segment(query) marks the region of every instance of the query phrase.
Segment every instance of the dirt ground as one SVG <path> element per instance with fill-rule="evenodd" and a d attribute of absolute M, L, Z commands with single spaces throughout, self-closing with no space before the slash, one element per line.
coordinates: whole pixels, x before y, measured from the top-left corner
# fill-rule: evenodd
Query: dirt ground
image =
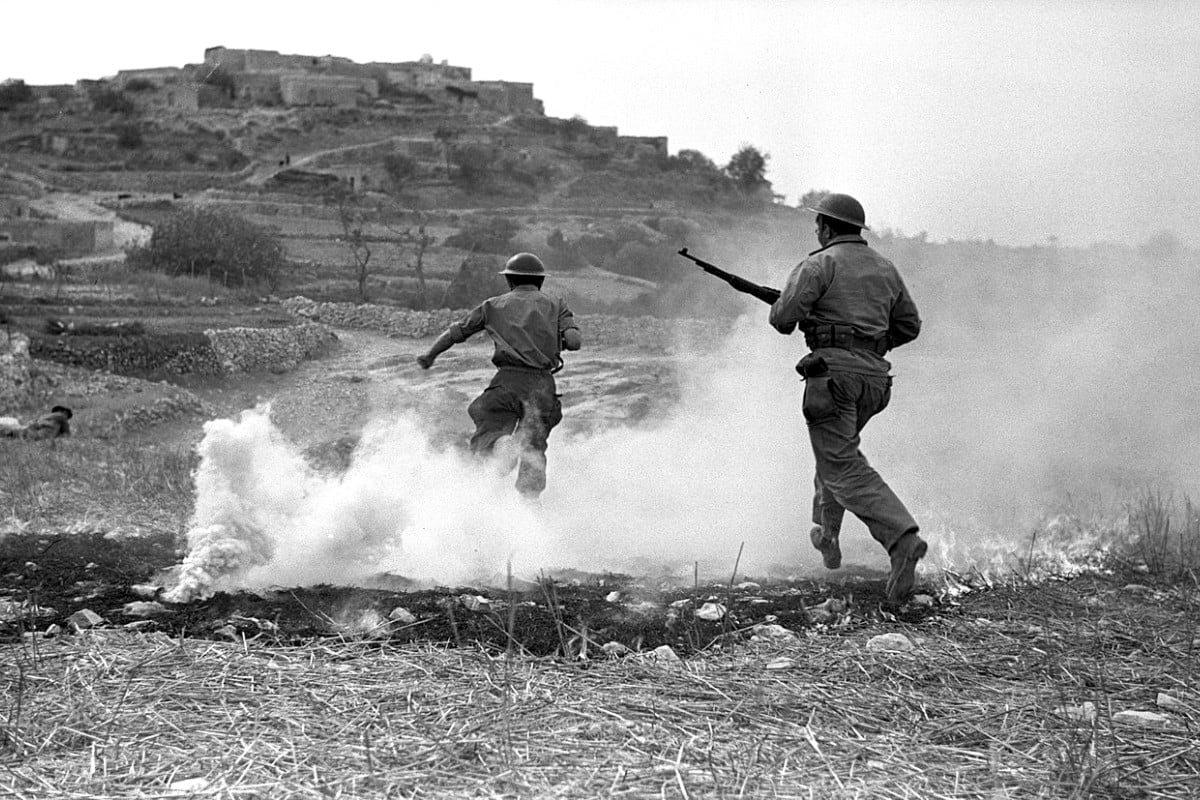
<path fill-rule="evenodd" d="M 540 656 L 563 651 L 563 619 L 595 645 L 613 641 L 637 651 L 666 644 L 684 653 L 701 650 L 724 636 L 767 622 L 797 629 L 819 622 L 880 615 L 884 574 L 848 568 L 833 581 L 807 580 L 763 587 L 755 584 L 713 585 L 580 571 L 547 577 L 544 581 L 469 587 L 417 587 L 396 576 L 380 574 L 377 587 L 303 587 L 266 593 L 224 594 L 132 618 L 126 605 L 155 599 L 157 593 L 137 585 L 153 583 L 182 557 L 182 530 L 114 538 L 99 530 L 61 537 L 37 529 L 0 536 L 0 574 L 6 577 L 8 614 L 0 616 L 0 638 L 17 639 L 26 631 L 56 625 L 69 631 L 71 615 L 86 608 L 109 622 L 197 637 L 264 636 L 285 644 L 316 636 L 370 635 L 402 641 L 475 642 L 503 648 L 513 635 L 522 648 Z M 128 432 L 127 441 L 186 448 L 199 442 L 207 416 L 231 416 L 269 401 L 273 422 L 317 464 L 335 470 L 343 465 L 366 421 L 397 408 L 415 408 L 437 428 L 432 438 L 446 443 L 463 437 L 469 425 L 463 409 L 490 377 L 489 343 L 472 341 L 450 352 L 428 373 L 414 363 L 429 341 L 394 339 L 368 332 L 341 330 L 335 351 L 286 373 L 110 386 L 94 396 L 63 394 L 77 414 L 77 436 L 88 436 L 90 419 L 112 414 L 132 403 L 149 404 L 160 394 L 182 390 L 199 398 L 207 412 Z M 570 354 L 571 368 L 564 382 L 564 433 L 638 423 L 664 412 L 677 399 L 679 356 L 633 349 Z M 719 619 L 706 620 L 694 614 L 708 601 L 731 610 Z M 404 608 L 416 619 L 401 625 L 383 623 L 395 608 Z M 902 614 L 913 622 L 936 612 L 934 603 Z M 830 615 L 823 604 L 833 598 L 836 611 Z"/>

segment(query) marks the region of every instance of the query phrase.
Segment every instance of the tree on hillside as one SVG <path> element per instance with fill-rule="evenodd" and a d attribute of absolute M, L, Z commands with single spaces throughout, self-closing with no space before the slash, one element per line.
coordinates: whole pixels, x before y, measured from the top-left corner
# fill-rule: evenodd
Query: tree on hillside
<path fill-rule="evenodd" d="M 352 257 L 359 301 L 365 303 L 368 299 L 366 286 L 370 275 L 370 264 L 372 250 L 365 231 L 367 223 L 367 211 L 363 206 L 360 196 L 344 183 L 338 182 L 325 197 L 325 201 L 334 205 L 344 235 L 337 240 L 347 248 Z"/>
<path fill-rule="evenodd" d="M 716 174 L 721 172 L 714 162 L 700 151 L 691 149 L 682 149 L 668 160 L 669 167 L 686 172 L 693 172 L 707 174 Z"/>
<path fill-rule="evenodd" d="M 580 115 L 577 114 L 569 119 L 562 122 L 560 130 L 565 142 L 572 143 L 588 133 L 590 126 L 586 119 Z"/>
<path fill-rule="evenodd" d="M 761 152 L 752 145 L 745 144 L 734 155 L 725 168 L 725 172 L 735 183 L 744 194 L 753 195 L 770 191 L 771 183 L 766 178 L 766 168 L 770 155 Z"/>
<path fill-rule="evenodd" d="M 491 148 L 481 145 L 469 144 L 464 146 L 455 148 L 453 152 L 453 163 L 457 168 L 456 183 L 469 191 L 479 191 L 485 189 L 491 184 L 496 158 Z"/>
<path fill-rule="evenodd" d="M 458 129 L 445 125 L 440 125 L 433 133 L 434 139 L 440 143 L 442 147 L 443 157 L 447 178 L 450 173 L 450 155 L 451 145 L 460 138 L 461 133 Z"/>
<path fill-rule="evenodd" d="M 460 231 L 447 238 L 443 243 L 445 246 L 458 248 L 475 252 L 501 254 L 508 254 L 511 246 L 512 239 L 520 229 L 519 223 L 507 217 L 498 216 L 490 217 L 471 216 L 464 219 Z"/>
<path fill-rule="evenodd" d="M 384 156 L 382 164 L 384 171 L 396 192 L 402 193 L 404 189 L 417 174 L 417 162 L 411 157 L 402 153 L 391 153 Z"/>
<path fill-rule="evenodd" d="M 472 253 L 463 259 L 458 272 L 445 291 L 442 302 L 444 307 L 453 308 L 472 308 L 486 298 L 503 293 L 505 286 L 503 278 L 498 274 L 501 267 L 501 260 L 495 256 Z"/>
<path fill-rule="evenodd" d="M 89 97 L 94 111 L 131 115 L 136 108 L 133 103 L 122 91 L 107 87 L 95 90 Z"/>
<path fill-rule="evenodd" d="M 144 246 L 135 246 L 127 250 L 127 262 L 132 268 L 162 272 L 174 276 L 206 277 L 229 286 L 247 286 L 258 282 L 274 286 L 286 259 L 282 245 L 274 235 L 240 216 L 219 208 L 196 206 L 177 211 L 155 227 L 149 243 Z"/>
<path fill-rule="evenodd" d="M 9 79 L 0 84 L 0 110 L 5 111 L 19 105 L 33 100 L 33 91 L 22 79 Z"/>
<path fill-rule="evenodd" d="M 427 215 L 418 212 L 415 232 L 410 228 L 401 239 L 413 248 L 413 260 L 406 265 L 414 271 L 418 281 L 420 308 L 426 308 L 428 303 L 428 291 L 424 269 L 424 258 L 427 251 L 438 240 L 427 232 Z"/>
<path fill-rule="evenodd" d="M 380 213 L 385 226 L 394 233 L 401 244 L 411 248 L 411 260 L 405 265 L 413 271 L 418 283 L 418 295 L 416 307 L 423 309 L 429 305 L 428 289 L 424 260 L 430 247 L 437 243 L 437 238 L 428 232 L 429 215 L 421 210 L 398 210 Z M 411 225 L 401 228 L 385 220 L 394 217 L 400 220 L 411 220 Z"/>

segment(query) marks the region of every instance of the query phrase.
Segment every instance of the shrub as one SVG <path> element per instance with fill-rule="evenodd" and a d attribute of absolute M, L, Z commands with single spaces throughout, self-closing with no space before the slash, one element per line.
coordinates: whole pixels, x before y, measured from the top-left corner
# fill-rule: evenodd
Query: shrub
<path fill-rule="evenodd" d="M 225 210 L 200 207 L 190 207 L 177 212 L 155 227 L 150 243 L 144 247 L 133 247 L 127 253 L 128 262 L 133 268 L 164 273 L 171 276 L 203 276 L 226 285 L 241 286 L 264 282 L 273 286 L 285 260 L 283 248 L 275 236 L 262 228 Z"/>
<path fill-rule="evenodd" d="M 21 79 L 9 79 L 0 84 L 0 110 L 8 110 L 16 106 L 33 100 L 33 90 Z"/>
<path fill-rule="evenodd" d="M 125 115 L 133 114 L 134 106 L 131 100 L 120 91 L 109 88 L 96 90 L 91 96 L 92 105 L 95 111 L 114 113 Z"/>
<path fill-rule="evenodd" d="M 143 135 L 139 126 L 135 123 L 120 124 L 116 129 L 118 146 L 125 149 L 136 149 L 142 147 L 144 143 Z"/>
<path fill-rule="evenodd" d="M 443 244 L 449 247 L 455 247 L 466 250 L 507 255 L 512 245 L 512 240 L 520 228 L 517 222 L 506 217 L 472 217 L 465 218 L 459 232 L 446 238 Z"/>
<path fill-rule="evenodd" d="M 455 182 L 469 191 L 476 191 L 486 188 L 490 183 L 497 159 L 491 148 L 472 144 L 456 148 L 453 153 L 452 160 L 457 169 Z"/>
<path fill-rule="evenodd" d="M 495 256 L 473 255 L 463 261 L 457 274 L 446 290 L 443 299 L 442 306 L 449 308 L 471 308 L 489 297 L 502 293 L 506 290 L 506 283 L 498 273 L 502 263 Z"/>

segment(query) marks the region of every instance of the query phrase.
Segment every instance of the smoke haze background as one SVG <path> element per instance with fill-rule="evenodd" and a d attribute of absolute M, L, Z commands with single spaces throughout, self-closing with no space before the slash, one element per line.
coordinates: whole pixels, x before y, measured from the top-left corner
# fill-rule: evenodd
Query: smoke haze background
<path fill-rule="evenodd" d="M 433 445 L 435 421 L 381 406 L 343 477 L 314 474 L 261 411 L 208 425 L 199 480 L 191 570 L 194 586 L 253 586 L 368 581 L 381 571 L 448 584 L 501 581 L 508 563 L 521 578 L 560 568 L 688 577 L 697 565 L 705 578 L 727 579 L 740 552 L 739 574 L 764 577 L 822 573 L 807 540 L 813 463 L 800 411 L 802 385 L 791 366 L 804 352 L 802 338 L 778 336 L 766 323 L 766 308 L 754 302 L 716 352 L 684 354 L 677 361 L 682 398 L 662 418 L 637 425 L 551 436 L 548 489 L 539 508 L 524 504 L 512 488 L 512 475 L 465 457 L 460 449 Z M 895 381 L 892 405 L 864 430 L 864 452 L 911 508 L 934 545 L 930 566 L 964 567 L 1025 551 L 1030 533 L 1058 513 L 1110 518 L 1141 491 L 1194 492 L 1200 449 L 1197 364 L 1200 324 L 1191 309 L 1200 283 L 1196 254 L 1168 242 L 1162 252 L 1122 248 L 1004 248 L 982 243 L 946 245 L 890 237 L 875 244 L 900 265 L 926 324 L 919 340 L 892 353 Z M 777 286 L 791 267 L 778 256 L 797 243 L 796 230 L 765 244 L 760 236 L 743 238 L 741 269 L 754 264 Z M 884 569 L 887 557 L 849 514 L 842 538 L 847 562 Z M 569 394 L 580 377 L 567 370 L 559 386 Z M 464 411 L 457 424 L 464 438 L 470 427 Z M 479 347 L 469 356 L 485 361 L 491 351 Z"/>

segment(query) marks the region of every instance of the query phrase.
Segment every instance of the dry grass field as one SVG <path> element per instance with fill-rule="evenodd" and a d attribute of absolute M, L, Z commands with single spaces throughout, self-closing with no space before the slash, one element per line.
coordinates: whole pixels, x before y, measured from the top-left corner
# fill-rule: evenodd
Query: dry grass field
<path fill-rule="evenodd" d="M 881 606 L 883 573 L 865 568 L 787 578 L 746 574 L 731 559 L 729 577 L 717 581 L 569 570 L 466 586 L 407 585 L 399 576 L 382 576 L 376 585 L 288 587 L 226 592 L 145 615 L 129 614 L 129 605 L 151 600 L 162 569 L 179 562 L 194 501 L 200 417 L 112 437 L 91 436 L 88 418 L 163 385 L 130 383 L 80 401 L 79 435 L 58 443 L 8 442 L 0 464 L 0 792 L 13 798 L 307 797 L 1195 798 L 1200 790 L 1200 557 L 1200 523 L 1192 506 L 1152 493 L 1139 496 L 1096 558 L 1069 571 L 1049 555 L 1061 543 L 1019 541 L 1008 569 L 924 572 L 924 601 L 891 614 Z M 417 407 L 447 396 L 454 411 L 487 376 L 484 346 L 468 349 L 419 387 L 409 361 L 426 344 L 344 331 L 339 351 L 288 373 L 189 386 L 213 416 L 235 414 L 256 399 L 272 398 L 275 421 L 316 461 L 336 458 L 379 387 Z M 638 425 L 678 400 L 670 390 L 681 357 L 639 348 L 580 355 L 570 365 L 582 386 L 566 409 L 579 428 Z M 91 628 L 69 618 L 85 608 L 103 619 Z M 722 608 L 716 617 L 697 614 L 709 602 Z"/>

